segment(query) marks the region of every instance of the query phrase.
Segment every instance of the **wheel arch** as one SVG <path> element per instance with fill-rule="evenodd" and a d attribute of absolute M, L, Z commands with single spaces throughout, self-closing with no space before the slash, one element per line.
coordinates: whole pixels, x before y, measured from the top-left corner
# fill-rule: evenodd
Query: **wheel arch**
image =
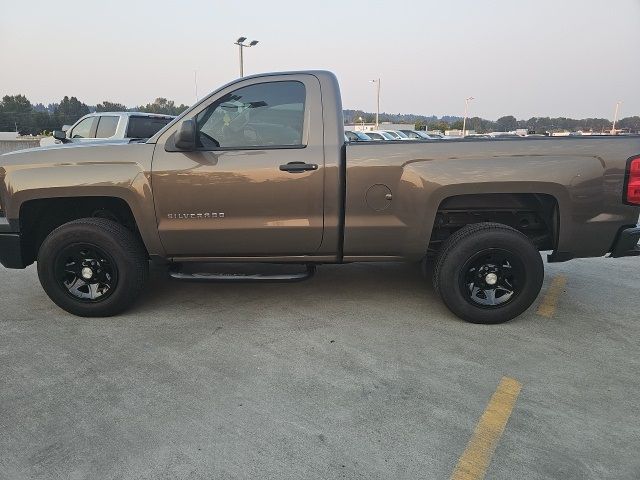
<path fill-rule="evenodd" d="M 59 226 L 74 220 L 90 217 L 111 219 L 124 226 L 138 237 L 147 254 L 151 253 L 142 228 L 140 214 L 124 196 L 111 195 L 97 195 L 93 191 L 91 195 L 76 195 L 32 198 L 21 203 L 19 207 L 18 221 L 19 225 L 23 258 L 26 264 L 32 263 L 36 258 L 40 246 L 49 233 Z"/>
<path fill-rule="evenodd" d="M 484 222 L 502 223 L 521 231 L 527 235 L 527 225 L 505 220 L 510 217 L 514 220 L 522 220 L 523 216 L 517 212 L 538 212 L 550 238 L 550 242 L 537 243 L 541 250 L 556 250 L 564 238 L 569 238 L 571 227 L 571 205 L 569 193 L 564 186 L 545 182 L 518 182 L 514 183 L 483 185 L 472 185 L 471 188 L 461 189 L 459 185 L 449 185 L 434 191 L 428 204 L 433 206 L 429 211 L 424 225 L 422 245 L 428 245 L 428 253 L 434 253 L 434 240 L 440 243 L 457 230 L 468 224 Z M 458 221 L 449 224 L 450 231 L 442 234 L 442 226 L 447 226 L 445 215 L 451 211 L 458 212 L 466 212 L 467 222 Z"/>

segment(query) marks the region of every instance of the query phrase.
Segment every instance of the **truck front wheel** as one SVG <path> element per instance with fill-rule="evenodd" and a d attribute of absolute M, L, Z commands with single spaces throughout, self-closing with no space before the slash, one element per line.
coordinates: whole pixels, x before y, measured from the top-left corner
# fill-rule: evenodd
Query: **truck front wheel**
<path fill-rule="evenodd" d="M 435 262 L 433 278 L 434 288 L 449 309 L 460 318 L 472 323 L 493 324 L 505 322 L 521 314 L 532 304 L 539 294 L 544 279 L 544 269 L 541 257 L 536 248 L 527 237 L 518 231 L 505 225 L 494 223 L 478 223 L 464 227 L 449 237 L 444 243 Z"/>
<path fill-rule="evenodd" d="M 103 317 L 115 315 L 123 311 L 133 303 L 141 291 L 148 275 L 148 263 L 146 253 L 138 238 L 129 230 L 114 221 L 102 218 L 84 218 L 67 223 L 59 227 L 49 234 L 40 247 L 37 262 L 38 275 L 42 286 L 52 301 L 67 312 L 84 317 Z"/>

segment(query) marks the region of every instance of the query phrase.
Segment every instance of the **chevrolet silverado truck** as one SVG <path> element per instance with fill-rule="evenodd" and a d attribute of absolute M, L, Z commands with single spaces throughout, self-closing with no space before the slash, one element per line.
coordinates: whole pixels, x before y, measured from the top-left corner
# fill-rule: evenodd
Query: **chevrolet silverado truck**
<path fill-rule="evenodd" d="M 0 157 L 0 261 L 6 268 L 24 268 L 36 261 L 39 281 L 50 298 L 62 309 L 80 316 L 111 316 L 128 308 L 142 291 L 151 261 L 165 266 L 175 279 L 209 281 L 261 281 L 294 280 L 310 277 L 316 265 L 355 262 L 431 262 L 433 288 L 452 312 L 471 323 L 501 323 L 521 314 L 535 301 L 544 280 L 541 251 L 550 251 L 548 262 L 600 256 L 620 257 L 640 254 L 638 217 L 640 212 L 640 136 L 630 136 L 392 142 L 345 142 L 340 91 L 335 75 L 320 70 L 255 75 L 230 82 L 196 104 L 148 140 L 109 144 L 58 145 L 6 154 Z M 189 273 L 210 263 L 239 264 L 299 264 L 300 273 Z"/>

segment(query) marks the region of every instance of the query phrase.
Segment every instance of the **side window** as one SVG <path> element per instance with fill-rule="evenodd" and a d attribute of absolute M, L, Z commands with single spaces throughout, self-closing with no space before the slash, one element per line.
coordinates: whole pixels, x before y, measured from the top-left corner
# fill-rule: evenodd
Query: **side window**
<path fill-rule="evenodd" d="M 128 138 L 149 138 L 156 134 L 161 129 L 173 120 L 173 117 L 137 116 L 130 116 L 126 136 Z"/>
<path fill-rule="evenodd" d="M 93 124 L 95 120 L 95 117 L 89 117 L 80 122 L 79 124 L 74 127 L 71 133 L 71 138 L 91 138 L 91 132 Z"/>
<path fill-rule="evenodd" d="M 197 116 L 198 146 L 202 149 L 229 148 L 302 146 L 305 100 L 305 88 L 303 83 L 296 81 L 281 81 L 256 84 L 238 89 L 220 98 Z"/>
<path fill-rule="evenodd" d="M 100 116 L 99 121 L 96 132 L 96 138 L 109 138 L 114 136 L 116 132 L 117 124 L 118 126 L 119 116 Z"/>

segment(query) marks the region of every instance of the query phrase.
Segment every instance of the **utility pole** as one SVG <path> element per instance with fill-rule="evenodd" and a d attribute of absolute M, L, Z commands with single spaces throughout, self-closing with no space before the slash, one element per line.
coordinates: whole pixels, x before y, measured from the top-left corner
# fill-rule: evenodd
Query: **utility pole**
<path fill-rule="evenodd" d="M 379 128 L 379 124 L 380 102 L 380 97 L 381 79 L 379 78 L 377 79 L 372 80 L 369 82 L 377 84 L 377 101 L 376 120 L 375 125 L 377 130 Z"/>
<path fill-rule="evenodd" d="M 243 49 L 252 47 L 260 43 L 256 40 L 253 40 L 248 44 L 243 43 L 248 39 L 245 37 L 239 37 L 234 44 L 239 46 L 239 63 L 240 75 L 241 79 L 244 75 L 243 68 Z"/>
<path fill-rule="evenodd" d="M 468 113 L 469 102 L 475 99 L 473 98 L 475 97 L 469 97 L 465 99 L 465 108 L 463 121 L 462 138 L 466 137 L 466 124 Z"/>
<path fill-rule="evenodd" d="M 619 108 L 622 103 L 622 101 L 617 101 L 615 107 L 614 119 L 611 133 L 612 135 L 616 135 L 616 125 L 618 118 Z"/>

